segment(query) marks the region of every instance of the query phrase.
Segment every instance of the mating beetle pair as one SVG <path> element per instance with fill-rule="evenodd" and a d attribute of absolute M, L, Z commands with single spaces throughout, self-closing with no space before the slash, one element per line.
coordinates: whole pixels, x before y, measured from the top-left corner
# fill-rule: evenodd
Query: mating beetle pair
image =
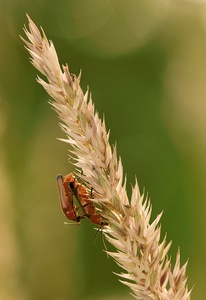
<path fill-rule="evenodd" d="M 88 192 L 87 188 L 82 184 L 78 182 L 73 173 L 71 173 L 65 176 L 59 175 L 57 177 L 57 182 L 59 191 L 60 201 L 63 212 L 68 219 L 80 223 L 81 220 L 86 217 L 94 224 L 96 224 L 102 227 L 108 224 L 105 219 L 101 215 L 96 213 L 96 209 L 94 204 L 92 200 L 90 200 L 91 196 Z M 74 202 L 73 195 L 77 200 L 79 205 L 77 208 Z M 78 211 L 80 207 L 84 213 L 79 215 Z"/>

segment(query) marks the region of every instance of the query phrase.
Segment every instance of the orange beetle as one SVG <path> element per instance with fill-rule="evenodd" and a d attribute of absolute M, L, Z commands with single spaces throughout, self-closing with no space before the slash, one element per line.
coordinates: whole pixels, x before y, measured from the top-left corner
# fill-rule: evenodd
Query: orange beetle
<path fill-rule="evenodd" d="M 78 182 L 73 173 L 71 173 L 63 177 L 60 175 L 57 176 L 57 180 L 59 188 L 60 198 L 61 203 L 63 211 L 67 218 L 75 221 L 80 222 L 82 218 L 86 217 L 94 224 L 96 224 L 102 227 L 109 224 L 106 220 L 102 218 L 101 214 L 97 214 L 95 206 L 92 200 L 90 200 L 91 196 L 90 196 L 86 187 Z M 77 214 L 78 208 L 74 204 L 73 199 L 73 195 L 75 196 L 83 212 L 83 216 Z"/>
<path fill-rule="evenodd" d="M 66 217 L 70 220 L 75 221 L 79 223 L 84 217 L 85 216 L 78 215 L 78 209 L 80 209 L 76 207 L 73 200 L 73 192 L 70 187 L 70 177 L 68 177 L 68 175 L 64 177 L 62 175 L 58 175 L 57 178 L 57 183 L 59 192 L 60 202 L 62 209 L 62 210 Z"/>

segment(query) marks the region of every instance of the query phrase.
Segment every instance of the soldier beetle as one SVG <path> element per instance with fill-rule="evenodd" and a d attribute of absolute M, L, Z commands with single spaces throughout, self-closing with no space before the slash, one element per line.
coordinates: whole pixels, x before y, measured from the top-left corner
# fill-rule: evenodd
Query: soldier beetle
<path fill-rule="evenodd" d="M 62 175 L 58 175 L 57 178 L 57 183 L 59 192 L 60 202 L 62 210 L 66 217 L 70 220 L 75 221 L 78 223 L 84 218 L 84 216 L 78 215 L 78 209 L 80 209 L 76 207 L 73 200 L 73 192 L 70 187 L 70 177 L 67 176 L 63 177 Z"/>
<path fill-rule="evenodd" d="M 101 214 L 97 214 L 95 206 L 90 196 L 86 187 L 82 184 L 78 182 L 73 173 L 71 173 L 63 177 L 60 175 L 57 176 L 57 181 L 59 189 L 61 205 L 62 205 L 62 209 L 67 218 L 75 221 L 80 222 L 82 218 L 86 217 L 94 224 L 96 224 L 102 227 L 108 224 L 106 220 L 102 218 Z M 73 196 L 75 196 L 83 212 L 83 216 L 77 214 L 78 208 L 74 205 Z"/>

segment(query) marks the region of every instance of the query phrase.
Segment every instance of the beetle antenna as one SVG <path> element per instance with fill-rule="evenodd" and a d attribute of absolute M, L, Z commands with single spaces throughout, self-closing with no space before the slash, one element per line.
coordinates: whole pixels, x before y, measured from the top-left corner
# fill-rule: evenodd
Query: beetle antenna
<path fill-rule="evenodd" d="M 108 258 L 109 256 L 107 253 L 107 249 L 105 241 L 103 234 L 102 228 L 100 227 L 99 227 L 96 232 L 95 235 L 93 243 L 93 245 L 95 245 L 98 233 L 101 232 L 101 237 L 102 243 L 104 247 L 105 251 L 107 255 Z"/>

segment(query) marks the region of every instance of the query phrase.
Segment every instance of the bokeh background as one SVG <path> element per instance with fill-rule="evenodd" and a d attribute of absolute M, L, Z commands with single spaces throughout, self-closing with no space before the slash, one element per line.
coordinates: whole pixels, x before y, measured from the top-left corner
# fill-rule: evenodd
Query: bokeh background
<path fill-rule="evenodd" d="M 56 137 L 64 137 L 58 126 L 58 118 L 47 102 L 49 97 L 35 79 L 38 72 L 29 63 L 28 54 L 19 38 L 19 34 L 23 35 L 22 27 L 27 21 L 25 13 L 29 14 L 38 26 L 42 25 L 48 37 L 55 43 L 61 64 L 68 62 L 72 73 L 78 73 L 82 69 L 82 87 L 84 92 L 89 84 L 97 110 L 101 116 L 105 115 L 107 128 L 111 130 L 111 143 L 117 142 L 118 153 L 122 158 L 125 172 L 128 179 L 128 194 L 136 173 L 141 190 L 146 192 L 151 199 L 153 207 L 153 218 L 163 210 L 162 225 L 162 233 L 167 233 L 167 240 L 174 240 L 170 252 L 174 260 L 178 248 L 180 245 L 182 265 L 189 257 L 189 263 L 187 271 L 189 287 L 193 288 L 192 299 L 205 300 L 206 248 L 206 31 L 206 1 L 160 0 L 106 0 L 102 1 L 88 0 L 0 0 L 0 189 L 0 299 L 5 300 L 99 300 L 132 299 L 129 289 L 121 284 L 112 272 L 121 272 L 112 259 L 106 257 L 100 234 L 94 245 L 95 231 L 92 225 L 86 220 L 79 226 L 67 226 L 63 224 L 65 220 L 60 209 L 55 178 L 58 173 L 67 174 L 73 170 L 67 159 L 67 145 L 57 140 Z"/>

